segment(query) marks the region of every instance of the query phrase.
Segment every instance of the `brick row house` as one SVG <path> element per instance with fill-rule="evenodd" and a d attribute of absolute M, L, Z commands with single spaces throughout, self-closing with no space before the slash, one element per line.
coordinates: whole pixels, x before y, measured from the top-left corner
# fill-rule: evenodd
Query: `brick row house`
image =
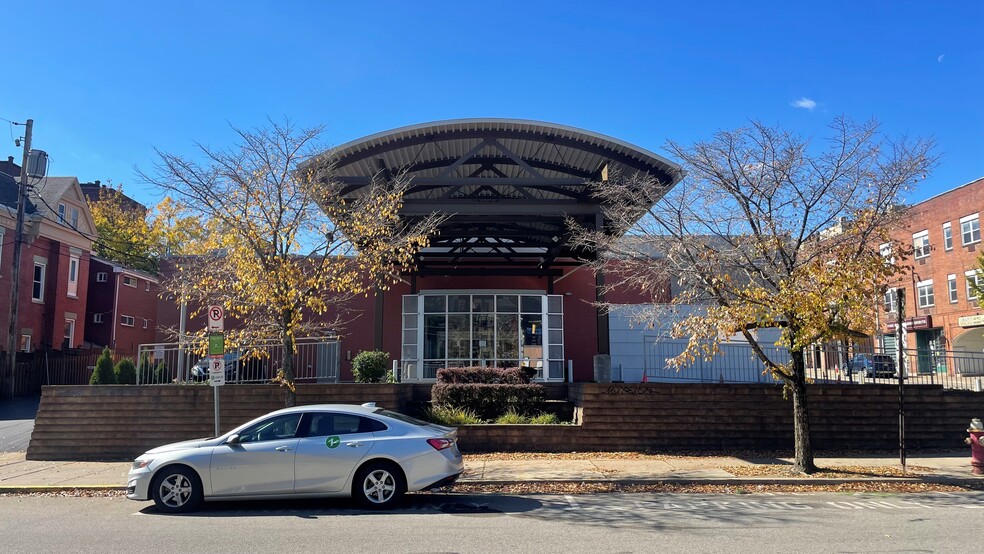
<path fill-rule="evenodd" d="M 984 213 L 984 177 L 911 206 L 905 227 L 892 234 L 894 239 L 913 245 L 912 274 L 902 283 L 896 284 L 905 288 L 905 308 L 906 348 L 917 353 L 918 373 L 963 373 L 978 366 L 961 367 L 961 363 L 970 363 L 961 356 L 984 353 L 984 313 L 971 286 L 981 278 L 978 268 L 978 259 L 982 251 L 981 230 L 981 217 Z M 895 351 L 897 323 L 894 287 L 890 287 L 882 300 L 879 312 L 879 346 L 886 352 Z M 882 245 L 883 255 L 890 255 L 888 245 Z M 951 357 L 942 354 L 952 352 Z"/>
<path fill-rule="evenodd" d="M 89 266 L 95 226 L 76 177 L 47 177 L 33 183 L 25 210 L 24 240 L 21 261 L 17 334 L 19 350 L 28 352 L 40 348 L 62 349 L 81 347 L 84 341 Z M 0 296 L 0 313 L 10 316 L 10 283 L 12 269 L 18 183 L 8 172 L 19 172 L 19 168 L 9 158 L 0 173 Z"/>
<path fill-rule="evenodd" d="M 154 343 L 157 325 L 157 309 L 160 283 L 157 277 L 148 273 L 123 266 L 119 263 L 92 256 L 88 281 L 88 298 L 86 334 L 86 342 L 100 346 L 110 346 L 118 354 L 136 357 L 139 344 Z"/>

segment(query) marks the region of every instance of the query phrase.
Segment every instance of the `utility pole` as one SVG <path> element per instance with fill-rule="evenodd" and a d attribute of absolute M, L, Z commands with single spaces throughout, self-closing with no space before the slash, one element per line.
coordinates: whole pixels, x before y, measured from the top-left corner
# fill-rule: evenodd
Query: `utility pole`
<path fill-rule="evenodd" d="M 899 449 L 900 463 L 904 474 L 906 470 L 905 421 L 904 376 L 905 370 L 905 353 L 902 347 L 906 332 L 905 325 L 905 289 L 900 286 L 896 289 L 897 309 L 897 364 L 899 403 Z"/>
<path fill-rule="evenodd" d="M 10 310 L 7 349 L 7 363 L 4 369 L 4 377 L 0 397 L 4 399 L 12 399 L 15 391 L 16 358 L 19 333 L 17 332 L 18 320 L 19 286 L 26 200 L 27 200 L 29 155 L 31 150 L 33 119 L 28 119 L 26 123 L 20 179 L 17 198 L 17 209 L 10 294 Z"/>

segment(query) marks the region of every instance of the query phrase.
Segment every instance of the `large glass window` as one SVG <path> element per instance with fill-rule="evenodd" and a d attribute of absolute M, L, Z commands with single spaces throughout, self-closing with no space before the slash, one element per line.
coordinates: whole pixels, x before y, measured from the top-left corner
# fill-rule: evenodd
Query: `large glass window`
<path fill-rule="evenodd" d="M 477 294 L 456 293 L 412 295 L 404 297 L 403 330 L 403 358 L 404 376 L 410 380 L 435 378 L 438 369 L 444 367 L 481 366 L 504 367 L 528 366 L 536 369 L 539 378 L 563 379 L 562 297 L 533 294 Z M 419 344 L 417 324 L 419 316 L 423 326 Z M 416 313 L 418 298 L 422 298 L 422 313 Z"/>

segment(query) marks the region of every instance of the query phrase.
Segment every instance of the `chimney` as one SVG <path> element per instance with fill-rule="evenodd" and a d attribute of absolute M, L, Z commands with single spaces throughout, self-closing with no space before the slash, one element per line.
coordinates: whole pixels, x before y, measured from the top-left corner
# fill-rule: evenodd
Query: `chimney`
<path fill-rule="evenodd" d="M 99 186 L 101 182 L 99 181 L 101 180 L 95 180 L 95 185 Z"/>
<path fill-rule="evenodd" d="M 14 157 L 12 156 L 8 156 L 8 163 L 13 163 L 14 161 Z"/>

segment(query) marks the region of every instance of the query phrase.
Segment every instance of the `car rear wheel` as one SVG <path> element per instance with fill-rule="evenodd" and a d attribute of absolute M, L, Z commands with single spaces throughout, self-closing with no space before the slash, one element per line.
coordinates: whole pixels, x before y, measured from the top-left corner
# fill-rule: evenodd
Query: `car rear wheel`
<path fill-rule="evenodd" d="M 196 510 L 201 504 L 203 500 L 203 488 L 200 480 L 195 472 L 186 466 L 168 466 L 158 472 L 151 485 L 152 497 L 157 508 L 163 512 L 170 513 L 183 513 Z"/>
<path fill-rule="evenodd" d="M 406 489 L 402 473 L 394 464 L 385 462 L 372 462 L 360 468 L 353 484 L 353 495 L 358 502 L 365 507 L 376 509 L 387 509 L 392 507 L 400 501 Z"/>

